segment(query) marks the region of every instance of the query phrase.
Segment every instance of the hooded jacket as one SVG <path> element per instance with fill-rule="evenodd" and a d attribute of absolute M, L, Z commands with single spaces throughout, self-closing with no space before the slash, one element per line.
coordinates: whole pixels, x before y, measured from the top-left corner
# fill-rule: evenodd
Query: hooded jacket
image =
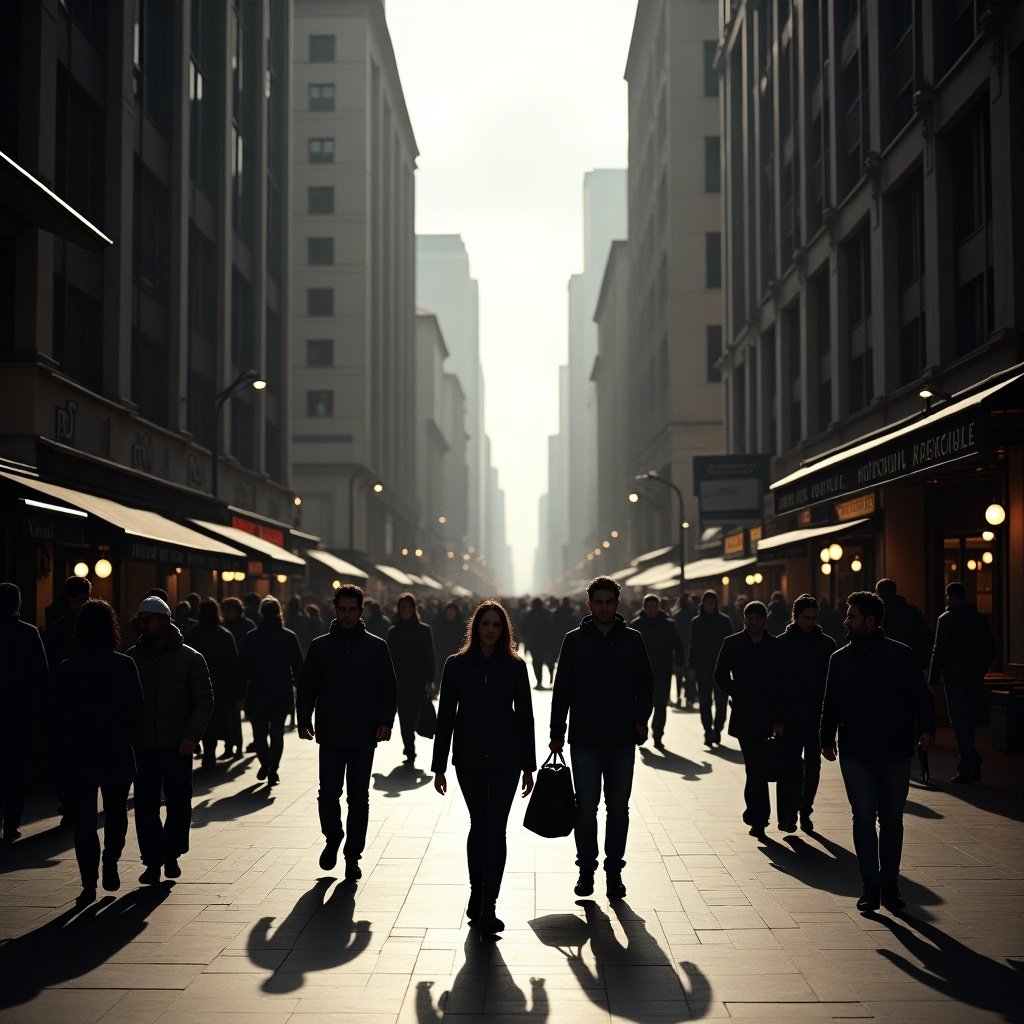
<path fill-rule="evenodd" d="M 788 733 L 801 742 L 812 745 L 817 744 L 829 660 L 836 649 L 836 642 L 817 626 L 810 632 L 803 631 L 796 623 L 791 622 L 777 639 L 781 658 L 782 684 L 788 695 L 786 702 L 789 708 L 789 719 L 785 724 Z"/>

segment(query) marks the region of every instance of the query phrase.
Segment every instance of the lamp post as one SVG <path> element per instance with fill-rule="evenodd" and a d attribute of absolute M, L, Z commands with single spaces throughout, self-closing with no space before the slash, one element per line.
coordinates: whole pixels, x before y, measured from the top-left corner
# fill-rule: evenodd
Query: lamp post
<path fill-rule="evenodd" d="M 681 601 L 684 582 L 685 554 L 685 528 L 689 525 L 685 520 L 685 510 L 684 499 L 681 489 L 671 481 L 661 477 L 656 471 L 652 470 L 635 476 L 635 480 L 648 480 L 660 483 L 672 489 L 678 498 L 679 506 L 679 575 L 680 597 Z"/>
<path fill-rule="evenodd" d="M 213 498 L 218 498 L 219 460 L 219 429 L 220 417 L 223 406 L 230 397 L 248 386 L 259 392 L 267 388 L 267 383 L 254 369 L 248 369 L 239 374 L 231 384 L 216 395 L 215 404 L 215 418 L 212 449 L 212 470 L 211 477 Z"/>
<path fill-rule="evenodd" d="M 348 551 L 352 553 L 355 549 L 354 542 L 354 497 L 356 480 L 364 476 L 373 476 L 365 470 L 357 467 L 353 469 L 349 482 L 348 495 L 348 510 L 349 524 Z M 383 492 L 384 486 L 380 479 L 375 479 L 371 486 L 374 493 L 379 494 Z"/>

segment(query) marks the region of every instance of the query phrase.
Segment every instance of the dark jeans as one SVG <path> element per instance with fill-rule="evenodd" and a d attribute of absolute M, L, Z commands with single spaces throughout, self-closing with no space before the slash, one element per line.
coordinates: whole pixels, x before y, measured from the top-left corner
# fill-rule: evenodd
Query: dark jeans
<path fill-rule="evenodd" d="M 148 866 L 159 866 L 188 852 L 192 805 L 192 757 L 179 754 L 177 748 L 135 747 L 137 772 L 134 782 L 136 830 L 142 862 Z M 161 792 L 166 810 L 165 821 L 160 821 Z"/>
<path fill-rule="evenodd" d="M 976 749 L 975 738 L 976 707 L 978 690 L 974 687 L 957 685 L 945 685 L 945 694 L 949 719 L 959 751 L 958 772 L 976 776 L 980 767 L 981 759 Z"/>
<path fill-rule="evenodd" d="M 654 740 L 659 743 L 663 737 L 667 716 L 667 706 L 671 689 L 671 673 L 662 678 L 655 678 L 653 693 L 653 715 L 651 725 L 651 733 Z"/>
<path fill-rule="evenodd" d="M 763 756 L 764 738 L 760 736 L 754 737 L 737 737 L 744 760 L 745 774 L 744 796 L 745 806 L 743 821 L 751 827 L 763 828 L 768 825 L 771 813 L 768 782 L 764 774 Z"/>
<path fill-rule="evenodd" d="M 101 852 L 97 831 L 98 823 L 98 793 L 102 794 L 104 818 L 103 830 L 104 836 L 102 856 L 104 863 L 116 864 L 124 848 L 128 826 L 127 800 L 132 783 L 130 778 L 103 777 L 99 779 L 81 780 L 72 791 L 72 813 L 74 824 L 75 851 L 83 887 L 95 888 L 98 876 Z"/>
<path fill-rule="evenodd" d="M 813 812 L 813 803 L 819 786 L 821 766 L 820 746 L 817 738 L 800 737 L 792 741 L 795 745 L 793 766 L 794 772 L 792 777 L 780 781 L 778 785 L 778 811 L 780 823 L 788 822 L 795 823 L 798 814 L 809 817 Z"/>
<path fill-rule="evenodd" d="M 619 872 L 625 865 L 624 856 L 628 832 L 629 816 L 628 806 L 631 793 L 635 760 L 635 746 L 588 748 L 573 744 L 571 748 L 571 763 L 577 799 L 577 810 L 574 831 L 577 853 L 577 864 L 581 872 L 594 873 L 598 864 L 597 813 L 603 784 L 606 811 L 604 868 L 606 872 Z"/>
<path fill-rule="evenodd" d="M 2 814 L 4 829 L 13 836 L 14 831 L 18 829 L 21 823 L 30 772 L 32 767 L 32 743 L 21 740 L 17 735 L 12 735 L 12 728 L 16 723 L 9 723 L 5 734 L 0 742 L 0 814 Z M 22 727 L 25 723 L 19 723 L 18 728 Z"/>
<path fill-rule="evenodd" d="M 272 712 L 258 707 L 247 709 L 247 716 L 252 726 L 256 754 L 261 766 L 274 773 L 278 771 L 283 751 L 283 737 L 285 712 Z"/>
<path fill-rule="evenodd" d="M 471 888 L 480 898 L 485 907 L 495 902 L 499 894 L 507 856 L 506 828 L 511 806 L 518 788 L 519 770 L 513 767 L 490 770 L 468 769 L 461 770 L 456 766 L 456 775 L 470 814 L 471 823 L 467 841 L 467 857 Z"/>
<path fill-rule="evenodd" d="M 342 748 L 320 743 L 319 748 L 319 785 L 318 804 L 321 829 L 326 841 L 338 844 L 347 835 L 343 854 L 346 862 L 358 862 L 365 846 L 369 813 L 369 785 L 375 748 Z M 340 799 L 345 790 L 348 810 L 345 830 L 342 826 Z"/>
<path fill-rule="evenodd" d="M 398 690 L 398 715 L 404 755 L 410 760 L 415 757 L 415 741 L 416 737 L 415 728 L 420 709 L 425 699 L 425 692 L 422 686 L 414 689 Z"/>
<path fill-rule="evenodd" d="M 721 734 L 725 726 L 728 708 L 728 699 L 726 693 L 714 683 L 713 676 L 698 675 L 697 684 L 699 695 L 699 707 L 702 724 L 705 734 L 712 733 Z M 714 713 L 712 716 L 712 697 L 714 701 Z"/>
<path fill-rule="evenodd" d="M 840 756 L 840 766 L 852 811 L 854 844 L 862 880 L 865 885 L 895 885 L 898 879 L 903 840 L 903 814 L 909 788 L 911 758 L 867 760 Z"/>

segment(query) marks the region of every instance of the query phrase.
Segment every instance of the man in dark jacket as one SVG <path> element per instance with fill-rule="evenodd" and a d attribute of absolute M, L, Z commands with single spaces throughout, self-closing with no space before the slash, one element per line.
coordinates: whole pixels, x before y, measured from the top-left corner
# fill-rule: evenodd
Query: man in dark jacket
<path fill-rule="evenodd" d="M 781 798 L 792 816 L 799 809 L 801 830 L 813 832 L 813 805 L 820 779 L 821 758 L 819 736 L 820 721 L 829 661 L 836 648 L 836 642 L 818 626 L 819 607 L 816 598 L 804 593 L 794 601 L 791 622 L 779 638 L 783 684 L 788 691 L 789 719 L 784 723 L 786 736 L 798 749 L 802 762 L 802 774 L 793 780 L 799 784 L 794 793 L 783 792 Z"/>
<path fill-rule="evenodd" d="M 0 812 L 3 822 L 3 842 L 10 843 L 20 838 L 20 825 L 38 720 L 38 703 L 47 686 L 48 668 L 44 647 L 37 628 L 20 618 L 21 596 L 19 588 L 13 583 L 0 583 L 0 648 L 3 652 L 4 668 L 0 675 L 0 798 Z"/>
<path fill-rule="evenodd" d="M 886 637 L 911 647 L 921 671 L 927 670 L 933 645 L 932 633 L 922 612 L 897 592 L 897 584 L 892 579 L 884 578 L 876 583 L 875 591 L 884 604 L 884 616 Z"/>
<path fill-rule="evenodd" d="M 545 666 L 547 666 L 549 677 L 553 678 L 555 657 L 562 638 L 556 632 L 557 626 L 553 613 L 548 610 L 541 597 L 534 597 L 531 602 L 530 610 L 524 616 L 521 622 L 521 631 L 532 662 L 536 682 L 534 689 L 544 689 L 542 682 Z"/>
<path fill-rule="evenodd" d="M 660 607 L 660 599 L 655 593 L 644 596 L 642 611 L 630 622 L 630 626 L 642 634 L 654 676 L 653 699 L 653 713 L 651 728 L 654 746 L 658 749 L 664 749 L 663 737 L 667 716 L 666 712 L 670 695 L 672 674 L 675 669 L 685 664 L 685 648 L 676 625 Z"/>
<path fill-rule="evenodd" d="M 319 861 L 322 870 L 333 870 L 345 831 L 342 826 L 340 802 L 343 788 L 347 787 L 347 839 L 343 855 L 346 862 L 345 879 L 353 882 L 361 877 L 360 859 L 365 845 L 369 813 L 369 785 L 376 742 L 390 740 L 397 707 L 397 686 L 395 673 L 386 642 L 368 632 L 361 618 L 364 592 L 353 584 L 343 584 L 334 594 L 336 619 L 328 633 L 313 640 L 307 653 L 299 687 L 298 706 L 299 738 L 309 740 L 316 739 L 319 746 L 319 818 L 326 845 Z"/>
<path fill-rule="evenodd" d="M 864 913 L 882 905 L 894 912 L 904 908 L 898 885 L 903 838 L 903 813 L 908 792 L 912 757 L 916 746 L 927 752 L 934 737 L 934 707 L 913 652 L 905 645 L 888 638 L 881 627 L 886 608 L 876 593 L 861 591 L 847 597 L 848 612 L 844 623 L 851 641 L 835 653 L 830 660 L 820 728 L 821 753 L 829 762 L 837 759 L 837 729 L 840 766 L 853 815 L 853 840 L 864 889 L 856 907 Z"/>
<path fill-rule="evenodd" d="M 715 590 L 706 590 L 703 594 L 699 613 L 689 621 L 689 633 L 687 671 L 690 681 L 695 682 L 698 688 L 700 713 L 704 730 L 704 744 L 708 747 L 719 744 L 727 716 L 727 695 L 714 682 L 714 670 L 723 641 L 733 632 L 731 620 L 718 610 L 718 596 Z M 712 698 L 714 702 L 714 712 L 712 715 Z"/>
<path fill-rule="evenodd" d="M 137 768 L 134 786 L 134 807 L 140 854 L 146 867 L 139 879 L 143 884 L 156 884 L 161 878 L 161 866 L 167 878 L 181 877 L 178 858 L 189 850 L 192 791 L 192 754 L 215 708 L 209 672 L 203 656 L 183 642 L 181 632 L 171 623 L 171 608 L 161 598 L 153 596 L 145 598 L 138 609 L 139 640 L 125 652 L 136 663 L 144 697 L 144 712 L 133 739 Z M 161 791 L 166 809 L 166 821 L 160 819 Z"/>
<path fill-rule="evenodd" d="M 627 893 L 621 877 L 628 831 L 628 810 L 637 746 L 645 740 L 653 701 L 653 672 L 641 635 L 627 626 L 617 611 L 621 587 L 608 577 L 597 577 L 587 587 L 589 615 L 563 638 L 553 690 L 550 729 L 550 750 L 560 754 L 564 745 L 567 717 L 572 768 L 576 783 L 577 815 L 574 829 L 579 877 L 574 892 L 581 897 L 592 895 L 598 860 L 597 813 L 603 783 L 606 814 L 604 871 L 608 898 L 623 899 Z"/>
<path fill-rule="evenodd" d="M 776 637 L 781 635 L 790 621 L 790 609 L 781 590 L 777 590 L 772 593 L 767 609 L 768 613 L 767 628 L 769 634 Z"/>
<path fill-rule="evenodd" d="M 183 636 L 185 643 L 203 656 L 209 672 L 214 695 L 214 709 L 202 738 L 202 769 L 216 768 L 216 748 L 218 739 L 225 743 L 224 757 L 240 758 L 243 754 L 239 742 L 236 746 L 236 735 L 240 734 L 240 709 L 244 692 L 238 678 L 237 669 L 238 650 L 233 634 L 221 623 L 220 606 L 214 598 L 205 598 L 198 605 L 198 623 Z"/>
<path fill-rule="evenodd" d="M 744 791 L 745 807 L 743 819 L 752 835 L 762 839 L 770 819 L 770 803 L 765 761 L 766 755 L 765 744 L 769 736 L 781 737 L 786 713 L 780 670 L 778 640 L 767 632 L 767 610 L 763 602 L 751 601 L 744 608 L 744 629 L 723 640 L 714 671 L 714 682 L 729 696 L 732 707 L 728 733 L 738 739 L 744 760 L 746 780 Z M 795 831 L 795 825 L 788 818 L 789 812 L 777 794 L 777 812 L 781 830 L 789 832 Z M 780 783 L 783 799 L 785 794 L 785 783 Z"/>
<path fill-rule="evenodd" d="M 396 618 L 387 632 L 386 638 L 397 680 L 398 690 L 398 713 L 406 765 L 412 767 L 415 761 L 416 722 L 424 701 L 432 694 L 436 668 L 432 629 L 418 618 L 416 597 L 410 593 L 402 593 L 396 603 Z"/>
<path fill-rule="evenodd" d="M 981 780 L 981 758 L 975 746 L 975 721 L 977 697 L 983 684 L 984 677 L 995 657 L 995 645 L 988 619 L 966 600 L 966 589 L 963 583 L 954 582 L 947 585 L 945 592 L 947 607 L 938 619 L 934 646 L 930 661 L 928 685 L 933 694 L 944 686 L 949 718 L 959 750 L 957 773 L 951 781 L 957 784 L 970 784 Z"/>

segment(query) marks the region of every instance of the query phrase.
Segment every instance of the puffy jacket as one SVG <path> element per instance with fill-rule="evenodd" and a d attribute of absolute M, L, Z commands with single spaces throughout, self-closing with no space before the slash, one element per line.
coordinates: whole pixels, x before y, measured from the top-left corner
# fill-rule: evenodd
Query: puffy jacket
<path fill-rule="evenodd" d="M 995 658 L 994 638 L 987 618 L 979 612 L 973 604 L 962 601 L 950 605 L 938 618 L 934 647 L 931 656 L 928 681 L 930 686 L 950 685 L 968 689 L 981 687 L 985 674 Z"/>
<path fill-rule="evenodd" d="M 434 655 L 433 636 L 430 626 L 414 617 L 408 620 L 397 618 L 387 632 L 387 642 L 398 683 L 403 691 L 412 691 L 419 695 L 427 684 L 434 682 L 436 667 Z"/>
<path fill-rule="evenodd" d="M 536 771 L 535 737 L 530 686 L 525 661 L 498 653 L 487 659 L 476 652 L 450 656 L 444 666 L 433 749 L 432 772 L 446 772 L 449 748 L 453 744 L 452 763 L 463 769 L 486 769 L 515 767 L 522 771 Z"/>
<path fill-rule="evenodd" d="M 789 714 L 782 683 L 779 654 L 779 641 L 766 630 L 760 643 L 754 643 L 745 630 L 731 635 L 723 641 L 714 672 L 714 682 L 730 696 L 732 706 L 728 731 L 730 735 L 741 739 L 766 737 L 771 733 L 773 725 L 785 722 Z"/>
<path fill-rule="evenodd" d="M 246 636 L 238 661 L 239 678 L 245 690 L 247 707 L 278 714 L 289 714 L 294 706 L 294 689 L 299 683 L 303 670 L 303 659 L 300 642 L 296 634 L 283 626 L 280 619 L 275 616 L 262 619 L 258 627 Z"/>
<path fill-rule="evenodd" d="M 376 746 L 376 732 L 379 727 L 392 728 L 397 708 L 397 683 L 387 643 L 369 632 L 361 619 L 355 628 L 346 631 L 336 620 L 331 626 L 330 632 L 313 640 L 305 658 L 298 694 L 298 723 L 300 729 L 312 727 L 314 712 L 316 741 L 343 748 L 371 748 Z"/>
<path fill-rule="evenodd" d="M 665 680 L 669 678 L 674 668 L 685 664 L 685 647 L 676 625 L 665 612 L 659 610 L 654 618 L 649 618 L 643 610 L 629 623 L 630 627 L 637 630 L 643 638 L 652 669 L 658 678 Z"/>
<path fill-rule="evenodd" d="M 725 615 L 717 611 L 709 614 L 700 613 L 692 618 L 689 623 L 689 635 L 687 667 L 695 670 L 699 678 L 708 679 L 712 677 L 722 644 L 725 638 L 733 633 L 732 621 Z"/>
<path fill-rule="evenodd" d="M 552 701 L 550 736 L 552 741 L 563 742 L 569 717 L 568 737 L 570 744 L 596 748 L 632 745 L 642 741 L 634 726 L 645 726 L 653 710 L 653 674 L 642 636 L 635 630 L 627 627 L 621 615 L 617 615 L 609 633 L 605 634 L 594 624 L 593 617 L 588 614 L 579 626 L 566 634 L 559 654 Z"/>
<path fill-rule="evenodd" d="M 183 737 L 198 743 L 205 730 L 214 709 L 214 697 L 208 668 L 202 655 L 184 643 L 180 630 L 171 622 L 168 641 L 159 649 L 138 641 L 125 652 L 136 663 L 144 697 L 144 713 L 135 730 L 132 744 L 145 747 L 177 747 Z"/>
<path fill-rule="evenodd" d="M 803 742 L 813 745 L 817 744 L 829 660 L 836 649 L 836 642 L 817 626 L 810 632 L 803 631 L 796 623 L 790 623 L 778 638 L 782 669 L 782 684 L 788 695 L 789 718 L 785 723 L 786 733 Z"/>

